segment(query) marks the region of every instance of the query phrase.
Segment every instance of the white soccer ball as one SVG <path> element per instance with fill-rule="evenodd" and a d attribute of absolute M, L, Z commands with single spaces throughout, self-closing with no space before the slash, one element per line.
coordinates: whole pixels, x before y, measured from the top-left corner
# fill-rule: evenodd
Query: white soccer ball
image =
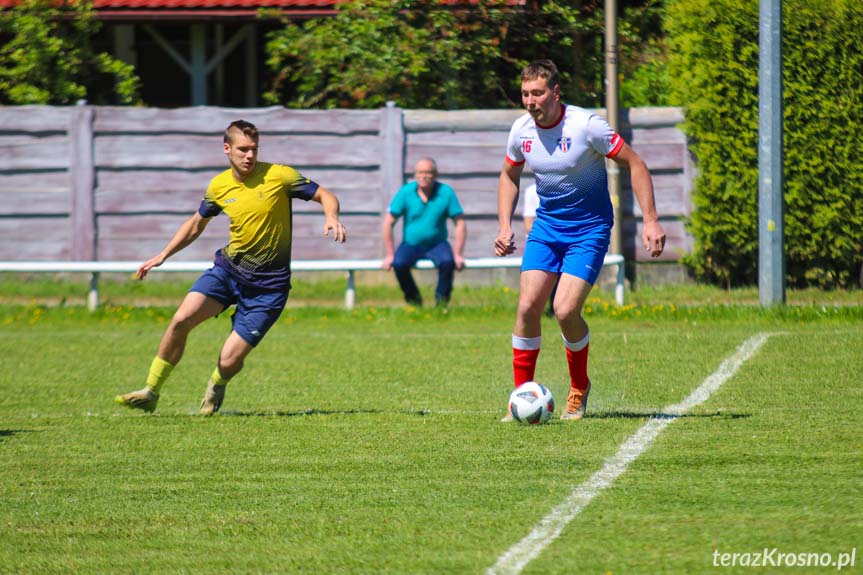
<path fill-rule="evenodd" d="M 554 399 L 550 389 L 539 383 L 531 381 L 520 384 L 511 394 L 509 400 L 509 409 L 514 420 L 524 424 L 542 424 L 550 420 L 554 411 Z"/>

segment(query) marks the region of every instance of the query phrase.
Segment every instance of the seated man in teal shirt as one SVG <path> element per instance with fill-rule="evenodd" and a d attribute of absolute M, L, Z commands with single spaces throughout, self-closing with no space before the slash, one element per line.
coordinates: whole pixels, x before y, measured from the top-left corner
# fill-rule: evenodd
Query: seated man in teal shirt
<path fill-rule="evenodd" d="M 466 237 L 466 227 L 462 208 L 453 189 L 449 186 L 437 181 L 437 166 L 432 158 L 421 158 L 415 166 L 415 179 L 400 188 L 393 199 L 383 222 L 383 237 L 386 253 L 382 264 L 384 269 L 393 268 L 407 303 L 422 306 L 422 299 L 410 270 L 419 258 L 429 258 L 438 269 L 438 281 L 435 293 L 436 305 L 446 305 L 450 299 L 455 269 L 461 270 L 464 266 L 463 250 Z M 404 216 L 403 243 L 394 251 L 392 228 L 397 220 Z M 448 243 L 447 219 L 453 219 L 455 226 L 455 237 L 454 248 Z"/>

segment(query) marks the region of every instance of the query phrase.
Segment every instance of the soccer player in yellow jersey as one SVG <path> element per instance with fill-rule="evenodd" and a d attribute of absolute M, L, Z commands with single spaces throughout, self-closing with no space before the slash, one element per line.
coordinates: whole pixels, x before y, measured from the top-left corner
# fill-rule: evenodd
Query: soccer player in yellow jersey
<path fill-rule="evenodd" d="M 321 204 L 326 219 L 324 235 L 332 233 L 334 242 L 345 243 L 347 231 L 339 219 L 340 206 L 337 198 L 322 186 L 304 177 L 291 167 L 257 161 L 259 136 L 257 128 L 249 122 L 239 120 L 229 124 L 224 136 L 224 150 L 231 168 L 213 178 L 197 212 L 184 222 L 163 250 L 142 264 L 136 272 L 137 279 L 143 279 L 149 271 L 196 240 L 213 217 L 223 211 L 230 219 L 230 237 L 228 245 L 216 252 L 214 266 L 200 276 L 178 308 L 162 338 L 157 354 L 151 364 L 145 388 L 114 398 L 121 405 L 150 412 L 155 410 L 163 384 L 182 357 L 188 335 L 193 328 L 232 305 L 237 305 L 232 318 L 233 328 L 222 348 L 200 408 L 200 414 L 211 415 L 220 409 L 225 393 L 226 384 L 242 369 L 244 360 L 277 320 L 286 304 L 290 287 L 292 199 L 312 200 Z"/>

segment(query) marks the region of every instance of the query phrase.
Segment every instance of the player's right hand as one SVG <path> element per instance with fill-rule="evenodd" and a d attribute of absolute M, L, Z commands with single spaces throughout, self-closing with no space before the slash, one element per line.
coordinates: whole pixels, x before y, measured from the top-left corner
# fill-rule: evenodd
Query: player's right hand
<path fill-rule="evenodd" d="M 149 271 L 152 267 L 157 267 L 164 263 L 164 259 L 161 255 L 151 258 L 142 264 L 135 273 L 135 277 L 139 280 L 143 280 Z"/>
<path fill-rule="evenodd" d="M 498 236 L 495 240 L 494 245 L 495 255 L 502 257 L 514 253 L 515 249 L 514 234 L 511 229 L 506 230 L 501 230 Z"/>

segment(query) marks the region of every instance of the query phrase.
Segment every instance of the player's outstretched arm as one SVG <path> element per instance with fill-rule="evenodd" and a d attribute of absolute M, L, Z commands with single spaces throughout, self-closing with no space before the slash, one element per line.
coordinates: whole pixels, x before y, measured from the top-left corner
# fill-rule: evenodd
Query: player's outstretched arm
<path fill-rule="evenodd" d="M 513 165 L 505 161 L 499 177 L 498 190 L 498 209 L 499 233 L 494 243 L 495 256 L 504 256 L 514 253 L 515 249 L 514 236 L 512 229 L 512 218 L 518 200 L 520 175 L 523 169 L 523 164 Z"/>
<path fill-rule="evenodd" d="M 336 196 L 322 187 L 318 187 L 317 191 L 312 199 L 322 205 L 326 221 L 324 228 L 324 236 L 328 236 L 331 230 L 333 233 L 333 240 L 339 243 L 344 243 L 347 239 L 345 226 L 339 221 L 340 213 L 340 204 Z"/>
<path fill-rule="evenodd" d="M 205 229 L 211 218 L 205 218 L 196 212 L 180 226 L 174 236 L 162 251 L 157 255 L 149 259 L 140 266 L 134 275 L 137 279 L 142 280 L 152 268 L 159 266 L 170 257 L 183 249 L 195 241 Z"/>
<path fill-rule="evenodd" d="M 651 176 L 645 162 L 627 143 L 613 160 L 628 166 L 630 174 L 632 188 L 641 209 L 643 216 L 642 239 L 644 248 L 655 258 L 661 255 L 664 250 L 666 239 L 666 235 L 659 219 L 655 204 L 654 190 Z"/>

